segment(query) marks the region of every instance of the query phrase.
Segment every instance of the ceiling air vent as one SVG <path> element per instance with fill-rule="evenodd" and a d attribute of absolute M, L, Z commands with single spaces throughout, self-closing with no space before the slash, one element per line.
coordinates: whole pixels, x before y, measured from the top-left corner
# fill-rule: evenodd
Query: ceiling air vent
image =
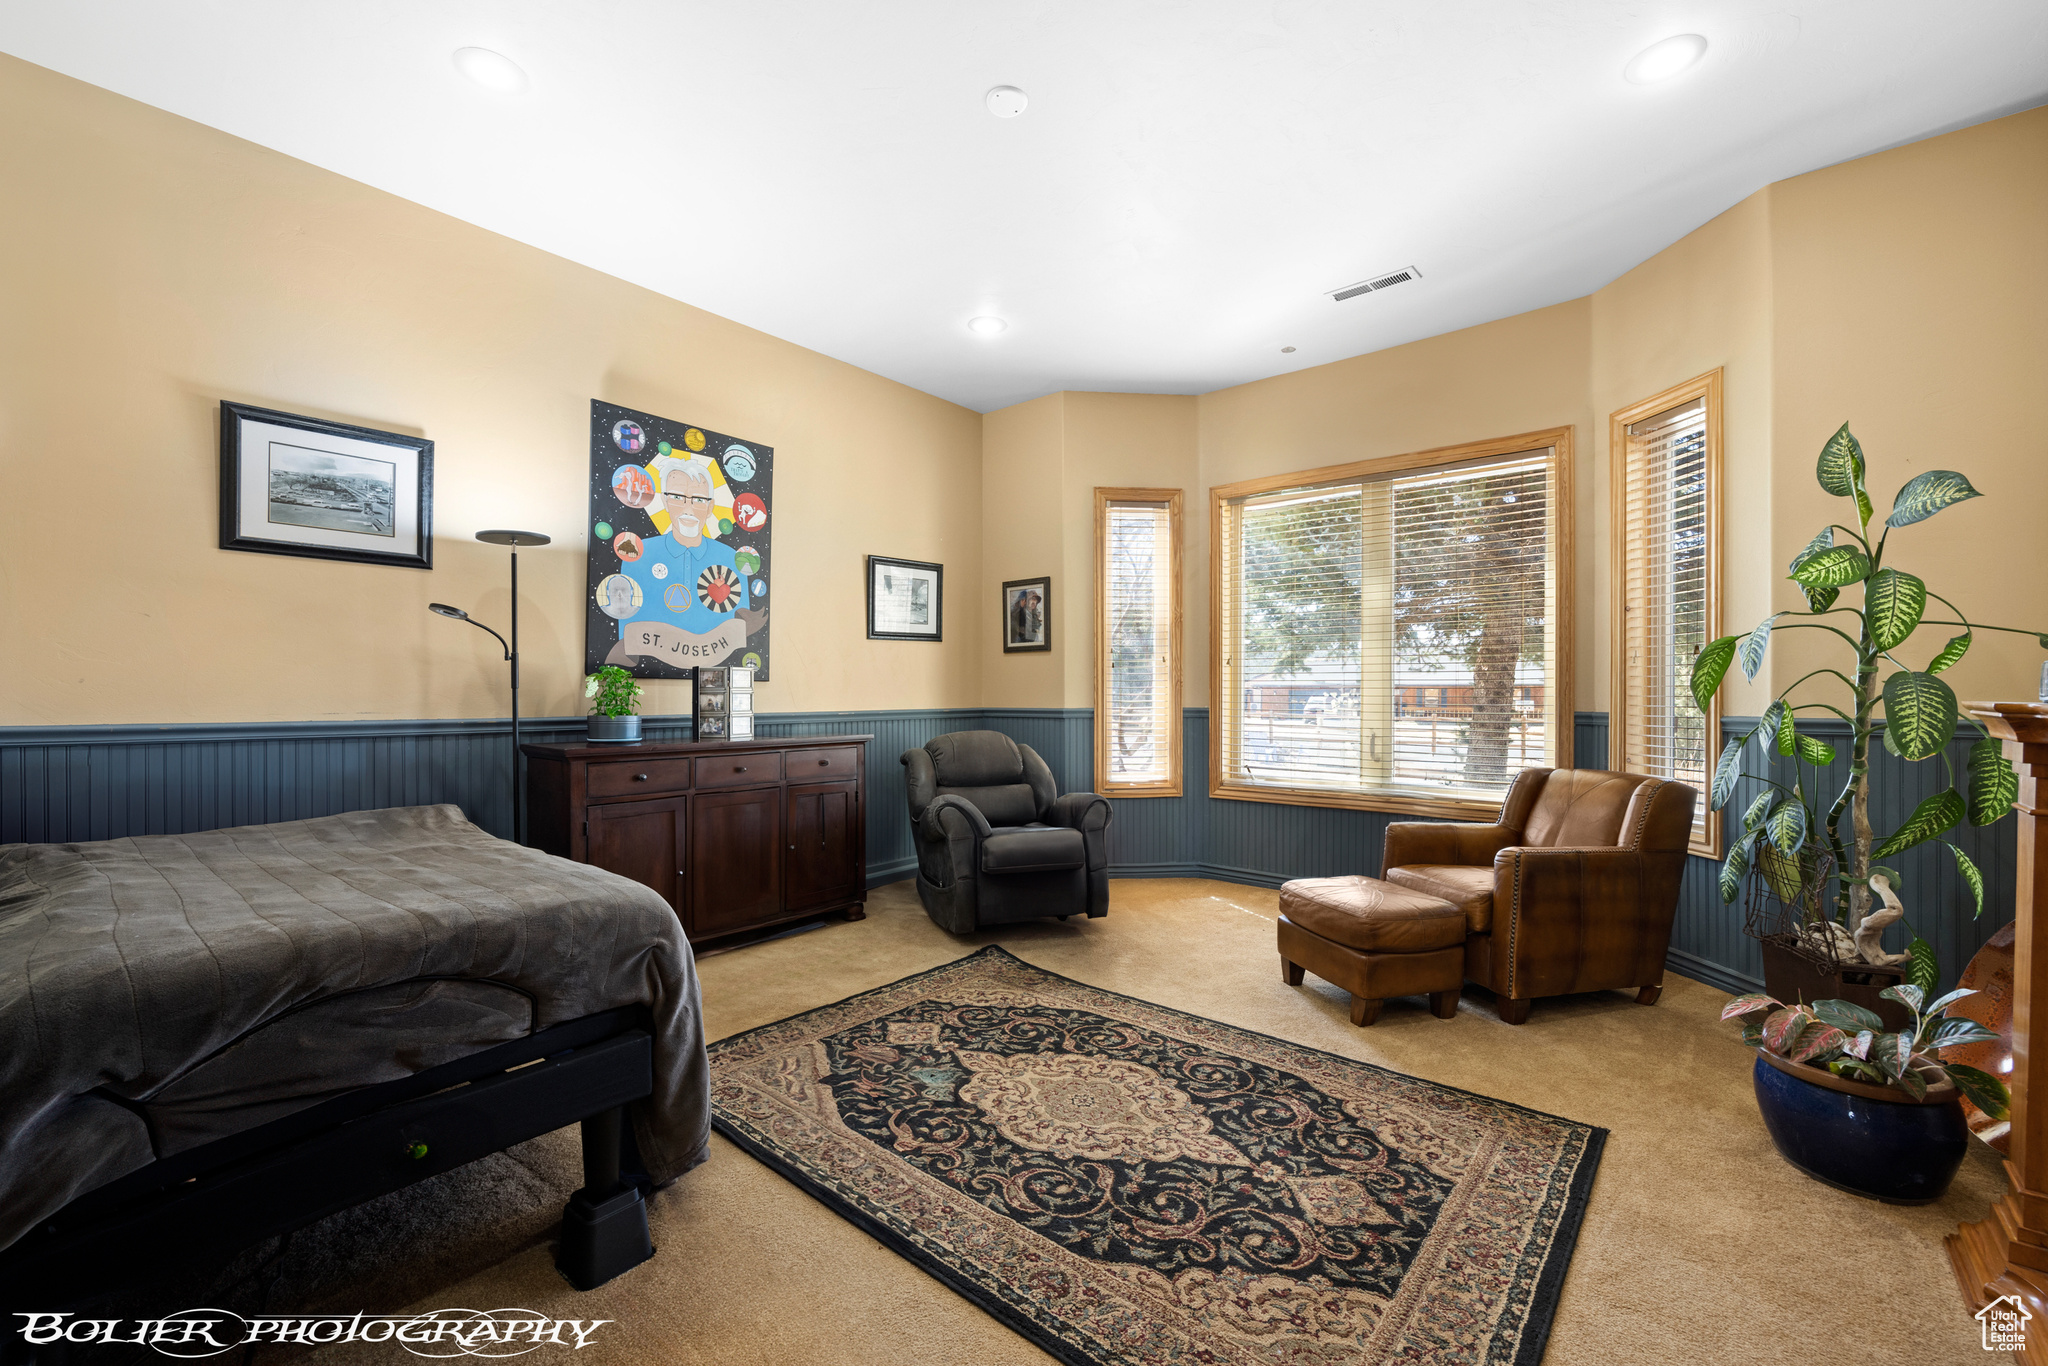
<path fill-rule="evenodd" d="M 1411 266 L 1396 270 L 1328 292 L 1333 299 L 1338 302 L 1420 278 L 1421 274 L 1418 268 Z"/>

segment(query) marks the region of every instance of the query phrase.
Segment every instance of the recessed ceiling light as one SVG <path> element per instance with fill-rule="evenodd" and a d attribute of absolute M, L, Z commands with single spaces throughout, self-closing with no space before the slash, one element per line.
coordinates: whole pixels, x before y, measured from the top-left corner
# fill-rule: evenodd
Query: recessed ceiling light
<path fill-rule="evenodd" d="M 979 336 L 988 337 L 996 336 L 1007 329 L 1008 324 L 1006 320 L 999 317 L 985 315 L 975 317 L 968 322 L 968 329 Z"/>
<path fill-rule="evenodd" d="M 1025 92 L 1015 86 L 1001 85 L 988 90 L 985 97 L 986 104 L 992 114 L 1000 118 L 1013 118 L 1024 112 L 1028 105 L 1028 97 Z"/>
<path fill-rule="evenodd" d="M 1283 346 L 1280 350 L 1282 354 L 1290 354 L 1296 351 L 1296 346 L 1288 345 L 1290 346 Z"/>
<path fill-rule="evenodd" d="M 514 94 L 523 92 L 528 86 L 528 77 L 522 68 L 505 56 L 492 50 L 472 46 L 458 49 L 452 56 L 458 71 L 477 84 L 499 93 Z"/>
<path fill-rule="evenodd" d="M 1627 82 L 1646 85 L 1661 82 L 1677 75 L 1694 65 L 1705 53 L 1709 44 L 1702 35 L 1689 33 L 1671 37 L 1652 45 L 1635 56 L 1625 67 L 1623 74 Z"/>

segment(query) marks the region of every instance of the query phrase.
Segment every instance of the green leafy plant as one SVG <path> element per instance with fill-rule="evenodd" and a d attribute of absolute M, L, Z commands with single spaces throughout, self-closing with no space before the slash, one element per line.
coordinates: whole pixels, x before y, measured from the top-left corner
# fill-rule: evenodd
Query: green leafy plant
<path fill-rule="evenodd" d="M 643 690 L 623 667 L 607 665 L 586 678 L 585 696 L 593 701 L 592 714 L 611 717 L 621 717 L 635 714 Z"/>
<path fill-rule="evenodd" d="M 1945 1014 L 1947 1006 L 1975 992 L 1958 988 L 1923 1007 L 1924 992 L 1915 985 L 1885 988 L 1881 995 L 1905 1006 L 1913 1015 L 1910 1029 L 1887 1033 L 1878 1014 L 1846 1000 L 1828 1000 L 1788 1007 L 1769 995 L 1753 994 L 1732 998 L 1722 1010 L 1722 1020 L 1741 1020 L 1744 1042 L 1791 1061 L 1825 1069 L 1839 1076 L 1877 1086 L 1895 1087 L 1917 1100 L 1925 1098 L 1932 1087 L 1949 1084 L 1992 1119 L 2006 1119 L 2011 1097 L 2003 1081 L 1979 1069 L 1939 1058 L 1939 1049 L 1995 1040 L 2000 1036 L 1977 1021 Z"/>
<path fill-rule="evenodd" d="M 1962 717 L 1953 690 L 1938 676 L 1965 656 L 1978 630 L 2034 635 L 2048 648 L 2048 632 L 1977 624 L 1918 577 L 1886 563 L 1890 534 L 1980 494 L 1960 472 L 1928 471 L 1906 481 L 1874 541 L 1863 451 L 1846 423 L 1825 443 L 1816 474 L 1823 490 L 1853 503 L 1856 525 L 1825 526 L 1791 562 L 1789 576 L 1804 592 L 1810 610 L 1774 612 L 1745 635 L 1721 637 L 1700 649 L 1691 673 L 1691 694 L 1704 712 L 1733 664 L 1754 679 L 1776 631 L 1806 629 L 1830 632 L 1854 652 L 1853 671 L 1817 668 L 1780 690 L 1754 729 L 1726 743 L 1712 774 L 1711 806 L 1723 808 L 1745 775 L 1767 785 L 1746 811 L 1741 832 L 1730 842 L 1719 881 L 1723 901 L 1733 902 L 1751 863 L 1783 902 L 1802 905 L 1809 921 L 1832 919 L 1853 937 L 1871 911 L 1871 874 L 1899 875 L 1874 863 L 1932 839 L 1946 843 L 1982 914 L 1983 876 L 1948 833 L 1964 821 L 1983 827 L 2004 818 L 2017 795 L 2017 775 L 1998 743 L 1976 720 Z M 1884 712 L 1883 743 L 1892 754 L 1914 762 L 1940 757 L 1949 782 L 1917 806 L 1895 830 L 1881 835 L 1870 827 L 1869 754 L 1880 704 Z M 1850 726 L 1850 777 L 1823 813 L 1818 807 L 1820 769 L 1835 762 L 1834 746 L 1797 728 L 1801 713 L 1832 713 Z M 1956 630 L 1919 670 L 1898 658 L 1921 627 Z M 1956 773 L 1945 751 L 1963 719 L 1979 731 L 1961 775 Z M 1931 947 L 1915 938 L 1909 980 L 1931 991 L 1935 974 Z M 1791 696 L 1809 682 L 1847 690 L 1847 707 Z M 1758 738 L 1768 771 L 1745 774 L 1743 757 Z M 1824 851 L 1832 865 L 1825 888 L 1811 886 Z M 1843 589 L 1862 586 L 1861 606 L 1839 603 Z M 1954 619 L 1925 617 L 1930 599 L 1948 609 Z M 1790 760 L 1791 783 L 1778 778 L 1780 760 Z"/>

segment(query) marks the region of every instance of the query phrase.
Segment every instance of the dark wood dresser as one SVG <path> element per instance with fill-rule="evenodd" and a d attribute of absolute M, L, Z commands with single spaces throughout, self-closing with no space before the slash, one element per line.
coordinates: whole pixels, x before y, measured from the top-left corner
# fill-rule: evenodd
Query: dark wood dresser
<path fill-rule="evenodd" d="M 865 918 L 865 734 L 620 745 L 526 745 L 528 837 L 542 851 L 607 868 L 656 889 L 674 908 L 692 942 L 705 942 L 840 911 L 850 920 Z"/>

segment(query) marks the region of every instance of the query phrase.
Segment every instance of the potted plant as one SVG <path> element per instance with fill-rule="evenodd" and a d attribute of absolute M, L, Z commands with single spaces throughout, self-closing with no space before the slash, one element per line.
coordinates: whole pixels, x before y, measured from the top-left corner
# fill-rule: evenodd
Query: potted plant
<path fill-rule="evenodd" d="M 642 689 L 625 668 L 608 664 L 586 679 L 585 696 L 593 701 L 592 713 L 588 719 L 588 740 L 593 743 L 632 743 L 641 740 L 641 718 L 635 714 Z"/>
<path fill-rule="evenodd" d="M 1767 988 L 1792 1000 L 1808 993 L 1786 988 L 1784 962 L 1795 953 L 1831 976 L 1909 982 L 1925 995 L 1936 987 L 1940 973 L 1931 946 L 1915 934 L 1904 955 L 1885 952 L 1882 931 L 1903 918 L 1898 873 L 1879 862 L 1930 839 L 1944 841 L 1982 914 L 1983 874 L 1947 833 L 1965 820 L 1982 827 L 2004 818 L 2017 795 L 2017 775 L 1996 740 L 1975 720 L 1961 717 L 1955 694 L 1939 675 L 1963 658 L 1979 629 L 2048 637 L 2039 631 L 1976 624 L 1918 577 L 1887 563 L 1889 535 L 1980 494 L 1960 472 L 1934 469 L 1907 480 L 1874 540 L 1861 446 L 1844 423 L 1818 456 L 1817 479 L 1824 491 L 1850 501 L 1856 525 L 1825 526 L 1790 563 L 1790 578 L 1802 588 L 1810 610 L 1774 612 L 1745 635 L 1721 637 L 1701 649 L 1691 670 L 1690 689 L 1703 713 L 1735 661 L 1753 680 L 1776 630 L 1809 629 L 1835 635 L 1854 657 L 1841 668 L 1816 668 L 1778 692 L 1755 728 L 1725 745 L 1712 774 L 1711 806 L 1724 808 L 1744 776 L 1762 783 L 1725 855 L 1719 881 L 1723 902 L 1733 902 L 1751 868 L 1786 910 L 1775 932 L 1765 934 Z M 1896 829 L 1882 835 L 1871 826 L 1869 756 L 1881 702 L 1884 747 L 1899 758 L 1921 762 L 1943 754 L 1962 719 L 1978 729 L 1963 773 L 1920 802 Z M 1821 770 L 1835 761 L 1834 746 L 1797 728 L 1802 713 L 1838 716 L 1850 729 L 1850 770 L 1846 782 L 1822 811 Z M 1911 667 L 1899 655 L 1923 625 L 1954 631 L 1922 668 Z M 1763 773 L 1745 773 L 1742 762 L 1754 739 L 1766 760 Z M 1861 585 L 1861 604 L 1837 603 L 1844 588 Z M 1947 608 L 1953 617 L 1926 617 L 1930 599 Z M 1835 701 L 1809 698 L 1814 688 L 1835 689 Z M 1897 1000 L 1873 984 L 1865 992 Z"/>
<path fill-rule="evenodd" d="M 1882 995 L 1907 1010 L 1909 1027 L 1887 1032 L 1877 1014 L 1844 999 L 1789 1006 L 1764 993 L 1736 997 L 1724 1007 L 1721 1018 L 1741 1020 L 1744 1040 L 1758 1050 L 1752 1078 L 1763 1119 L 1781 1156 L 1809 1176 L 1850 1192 L 1891 1203 L 1920 1204 L 1939 1198 L 1955 1176 L 1971 1137 L 1960 1106 L 1964 1096 L 1993 1119 L 2004 1119 L 2011 1099 L 2004 1083 L 1980 1069 L 1940 1059 L 1943 1047 L 1997 1040 L 1998 1035 L 1973 1019 L 1947 1016 L 1945 1007 L 1975 992 L 1960 988 L 1925 1006 L 1919 987 L 1904 985 L 1885 989 Z"/>

